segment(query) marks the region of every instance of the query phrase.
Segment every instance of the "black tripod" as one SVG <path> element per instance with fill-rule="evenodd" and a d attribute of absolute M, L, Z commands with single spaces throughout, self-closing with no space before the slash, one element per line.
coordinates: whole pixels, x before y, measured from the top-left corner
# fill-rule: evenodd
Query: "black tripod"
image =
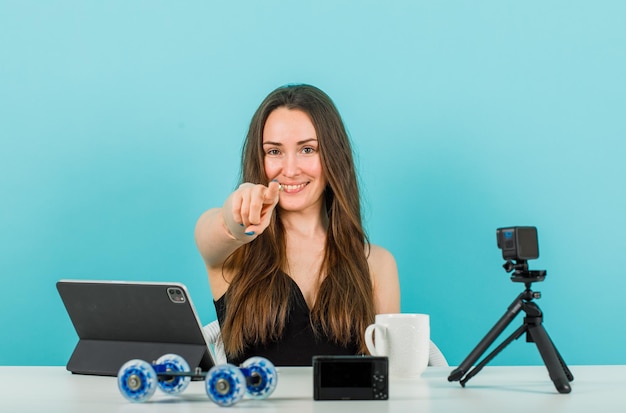
<path fill-rule="evenodd" d="M 526 333 L 527 342 L 535 342 L 551 379 L 559 393 L 571 393 L 570 383 L 574 378 L 542 324 L 542 310 L 531 300 L 541 298 L 541 292 L 532 292 L 531 287 L 532 282 L 544 281 L 547 271 L 529 271 L 526 260 L 518 260 L 515 264 L 508 260 L 504 266 L 507 272 L 515 270 L 511 278 L 513 282 L 525 282 L 526 290 L 518 296 L 508 308 L 506 312 L 459 366 L 453 370 L 448 378 L 449 381 L 459 381 L 464 388 L 466 382 L 474 376 L 506 346 Z M 518 328 L 470 371 L 471 366 L 475 363 L 520 312 L 524 311 L 526 315 L 523 325 Z"/>

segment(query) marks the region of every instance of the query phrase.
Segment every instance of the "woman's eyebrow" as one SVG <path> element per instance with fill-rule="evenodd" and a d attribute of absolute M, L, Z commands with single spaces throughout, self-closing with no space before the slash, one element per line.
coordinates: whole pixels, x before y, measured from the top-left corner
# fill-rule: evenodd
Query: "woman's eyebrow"
<path fill-rule="evenodd" d="M 317 139 L 315 138 L 310 138 L 308 139 L 307 139 L 300 141 L 297 142 L 297 145 L 300 145 L 305 144 L 311 142 L 317 142 Z M 282 146 L 283 146 L 283 144 L 279 142 L 267 141 L 262 143 L 264 144 L 263 145 Z"/>

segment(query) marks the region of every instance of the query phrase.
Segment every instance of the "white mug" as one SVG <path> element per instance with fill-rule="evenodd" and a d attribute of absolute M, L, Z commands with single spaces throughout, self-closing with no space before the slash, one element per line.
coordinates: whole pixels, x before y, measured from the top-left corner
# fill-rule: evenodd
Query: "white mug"
<path fill-rule="evenodd" d="M 419 377 L 427 367 L 428 363 L 430 347 L 430 326 L 428 314 L 377 314 L 375 318 L 375 323 L 368 326 L 365 331 L 365 338 L 367 347 L 370 353 L 375 356 L 387 356 L 389 360 L 389 371 L 391 376 L 403 378 Z"/>

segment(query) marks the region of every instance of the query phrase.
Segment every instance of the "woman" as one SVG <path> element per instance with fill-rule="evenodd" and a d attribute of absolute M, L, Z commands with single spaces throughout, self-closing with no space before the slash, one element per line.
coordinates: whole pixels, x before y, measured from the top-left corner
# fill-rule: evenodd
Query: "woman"
<path fill-rule="evenodd" d="M 277 89 L 268 95 L 253 116 L 242 152 L 242 184 L 226 200 L 222 207 L 209 210 L 198 219 L 195 234 L 197 246 L 205 262 L 228 360 L 236 365 L 254 355 L 265 356 L 277 365 L 311 365 L 313 355 L 365 354 L 366 350 L 363 335 L 365 328 L 374 321 L 375 313 L 396 313 L 400 311 L 400 298 L 397 266 L 392 255 L 383 248 L 369 244 L 361 222 L 360 199 L 350 143 L 341 118 L 331 99 L 322 91 L 310 85 L 290 85 Z"/>

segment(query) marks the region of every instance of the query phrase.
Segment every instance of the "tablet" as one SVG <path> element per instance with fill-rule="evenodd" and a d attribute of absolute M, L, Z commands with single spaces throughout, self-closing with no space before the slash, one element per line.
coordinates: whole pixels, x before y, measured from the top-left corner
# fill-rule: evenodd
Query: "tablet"
<path fill-rule="evenodd" d="M 59 280 L 56 286 L 77 334 L 79 340 L 66 366 L 71 373 L 111 376 L 116 376 L 121 366 L 130 359 L 141 359 L 150 363 L 167 353 L 179 354 L 188 362 L 192 370 L 198 367 L 207 371 L 214 363 L 198 317 L 186 287 L 179 283 L 163 283 L 107 281 Z"/>

